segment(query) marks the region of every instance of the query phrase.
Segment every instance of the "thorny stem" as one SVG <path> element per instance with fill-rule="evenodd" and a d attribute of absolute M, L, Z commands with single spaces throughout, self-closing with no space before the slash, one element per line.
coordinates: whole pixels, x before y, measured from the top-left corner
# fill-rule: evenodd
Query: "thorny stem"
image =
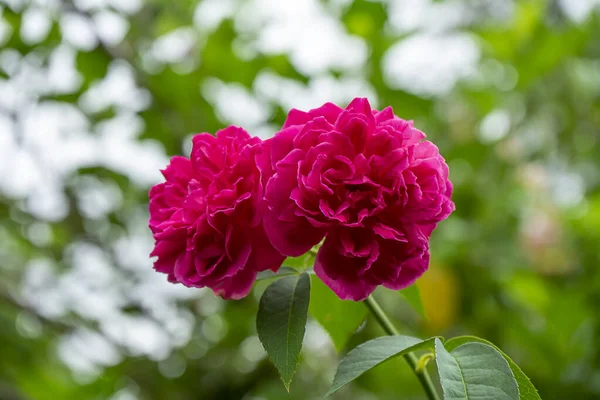
<path fill-rule="evenodd" d="M 407 353 L 404 357 L 419 380 L 429 399 L 432 400 L 439 400 L 438 394 L 432 381 L 430 376 L 425 368 L 419 368 L 419 360 L 416 355 L 412 353 Z M 399 335 L 400 333 L 389 319 L 381 307 L 371 294 L 364 302 L 379 324 L 388 335 Z"/>

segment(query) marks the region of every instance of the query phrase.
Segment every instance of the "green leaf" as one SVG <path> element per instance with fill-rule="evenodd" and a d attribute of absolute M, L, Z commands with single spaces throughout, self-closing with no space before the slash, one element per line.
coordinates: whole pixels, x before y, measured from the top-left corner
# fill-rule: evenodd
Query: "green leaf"
<path fill-rule="evenodd" d="M 338 351 L 342 350 L 346 344 L 348 339 L 356 330 L 366 317 L 368 310 L 362 302 L 346 301 L 342 300 L 315 275 L 312 275 L 311 299 L 309 310 L 310 315 L 327 331 Z"/>
<path fill-rule="evenodd" d="M 419 313 L 422 317 L 427 318 L 424 306 L 422 300 L 419 288 L 414 284 L 404 289 L 399 292 L 413 308 L 413 309 Z"/>
<path fill-rule="evenodd" d="M 519 400 L 519 390 L 514 376 L 506 360 L 494 347 L 483 343 L 471 342 L 460 345 L 449 352 L 437 338 L 435 342 L 436 362 L 445 400 L 464 399 L 482 399 Z"/>
<path fill-rule="evenodd" d="M 345 385 L 358 377 L 364 373 L 394 356 L 405 354 L 414 351 L 427 348 L 433 348 L 434 342 L 434 338 L 425 340 L 407 336 L 384 336 L 368 341 L 358 346 L 347 354 L 341 361 L 338 368 L 332 384 L 326 396 L 331 395 Z"/>
<path fill-rule="evenodd" d="M 278 370 L 285 387 L 289 391 L 290 383 L 295 372 L 302 346 L 305 331 L 310 295 L 310 279 L 307 273 L 295 276 L 288 276 L 277 280 L 267 287 L 260 301 L 257 317 L 257 330 L 259 338 L 271 360 Z"/>
<path fill-rule="evenodd" d="M 308 252 L 298 257 L 289 257 L 284 260 L 283 265 L 287 266 L 301 269 L 305 269 L 312 266 L 314 262 L 314 255 Z"/>
<path fill-rule="evenodd" d="M 448 340 L 445 344 L 445 348 L 450 351 L 468 342 L 477 342 L 486 344 L 495 348 L 505 359 L 508 363 L 514 375 L 518 385 L 521 400 L 541 400 L 537 390 L 530 380 L 516 363 L 505 353 L 492 343 L 484 339 L 472 336 L 461 336 Z"/>
<path fill-rule="evenodd" d="M 288 276 L 300 275 L 298 274 L 301 272 L 291 267 L 281 266 L 277 272 L 274 272 L 270 270 L 259 272 L 257 276 L 256 281 L 261 281 L 280 278 Z"/>

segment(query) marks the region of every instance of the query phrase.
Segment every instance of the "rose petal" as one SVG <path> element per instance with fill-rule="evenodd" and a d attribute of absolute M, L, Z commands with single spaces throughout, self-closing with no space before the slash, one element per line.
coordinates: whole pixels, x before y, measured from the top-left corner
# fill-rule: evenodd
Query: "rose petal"
<path fill-rule="evenodd" d="M 313 227 L 305 218 L 295 217 L 292 222 L 286 222 L 279 220 L 274 213 L 269 213 L 265 218 L 263 223 L 265 231 L 272 245 L 282 254 L 286 256 L 293 257 L 301 256 L 322 240 L 325 235 L 326 230 Z"/>
<path fill-rule="evenodd" d="M 347 300 L 362 301 L 372 293 L 376 286 L 369 283 L 365 280 L 358 276 L 357 272 L 368 262 L 366 258 L 351 258 L 342 256 L 339 252 L 335 243 L 335 239 L 331 239 L 328 237 L 320 248 L 315 262 L 314 269 L 316 275 L 342 299 Z M 339 272 L 342 267 L 344 272 Z"/>

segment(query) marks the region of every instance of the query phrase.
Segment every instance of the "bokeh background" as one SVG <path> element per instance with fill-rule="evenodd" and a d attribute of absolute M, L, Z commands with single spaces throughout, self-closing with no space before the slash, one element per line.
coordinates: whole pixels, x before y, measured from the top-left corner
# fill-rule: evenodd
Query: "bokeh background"
<path fill-rule="evenodd" d="M 392 105 L 399 116 L 412 120 L 438 145 L 450 166 L 457 210 L 432 236 L 432 267 L 419 282 L 427 318 L 423 318 L 397 293 L 381 290 L 376 293 L 403 332 L 417 336 L 474 334 L 495 342 L 523 368 L 546 399 L 599 399 L 600 387 L 600 0 L 388 0 L 144 0 L 0 0 L 0 400 L 113 399 L 225 400 L 318 399 L 328 390 L 339 356 L 325 331 L 312 320 L 308 326 L 302 360 L 288 395 L 257 339 L 254 323 L 259 290 L 242 301 L 224 302 L 209 291 L 171 285 L 152 269 L 150 232 L 147 228 L 147 193 L 172 155 L 188 153 L 193 132 L 214 132 L 227 124 L 240 124 L 259 137 L 272 136 L 291 107 L 307 109 L 331 100 L 343 106 L 355 96 L 366 96 L 378 107 Z M 421 399 L 422 391 L 403 360 L 394 360 L 376 369 L 333 397 L 339 399 Z M 370 319 L 350 339 L 344 351 L 383 332 Z"/>

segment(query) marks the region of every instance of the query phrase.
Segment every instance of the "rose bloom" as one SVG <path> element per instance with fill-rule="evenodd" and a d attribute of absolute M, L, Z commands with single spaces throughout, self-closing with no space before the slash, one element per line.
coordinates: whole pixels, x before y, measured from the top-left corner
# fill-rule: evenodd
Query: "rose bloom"
<path fill-rule="evenodd" d="M 149 225 L 156 243 L 151 256 L 158 256 L 153 268 L 167 275 L 170 282 L 178 282 L 190 287 L 208 287 L 223 298 L 240 299 L 248 294 L 255 280 L 257 273 L 266 269 L 277 270 L 284 258 L 270 243 L 265 234 L 259 209 L 263 193 L 260 177 L 255 161 L 255 155 L 261 143 L 260 139 L 250 137 L 246 131 L 237 127 L 228 127 L 214 136 L 205 133 L 194 136 L 190 159 L 178 156 L 174 157 L 163 173 L 166 181 L 151 188 L 149 209 L 150 213 Z"/>
<path fill-rule="evenodd" d="M 410 285 L 427 270 L 429 262 L 429 237 L 438 222 L 448 217 L 455 207 L 451 200 L 452 186 L 448 178 L 448 167 L 434 144 L 425 140 L 425 134 L 414 127 L 412 123 L 396 117 L 390 107 L 380 111 L 372 110 L 366 99 L 354 99 L 344 110 L 330 103 L 308 112 L 291 110 L 282 130 L 263 144 L 257 160 L 265 187 L 265 198 L 268 211 L 265 215 L 264 226 L 270 240 L 277 250 L 288 256 L 300 256 L 325 238 L 316 258 L 315 273 L 342 299 L 364 300 L 379 284 L 397 291 Z"/>

